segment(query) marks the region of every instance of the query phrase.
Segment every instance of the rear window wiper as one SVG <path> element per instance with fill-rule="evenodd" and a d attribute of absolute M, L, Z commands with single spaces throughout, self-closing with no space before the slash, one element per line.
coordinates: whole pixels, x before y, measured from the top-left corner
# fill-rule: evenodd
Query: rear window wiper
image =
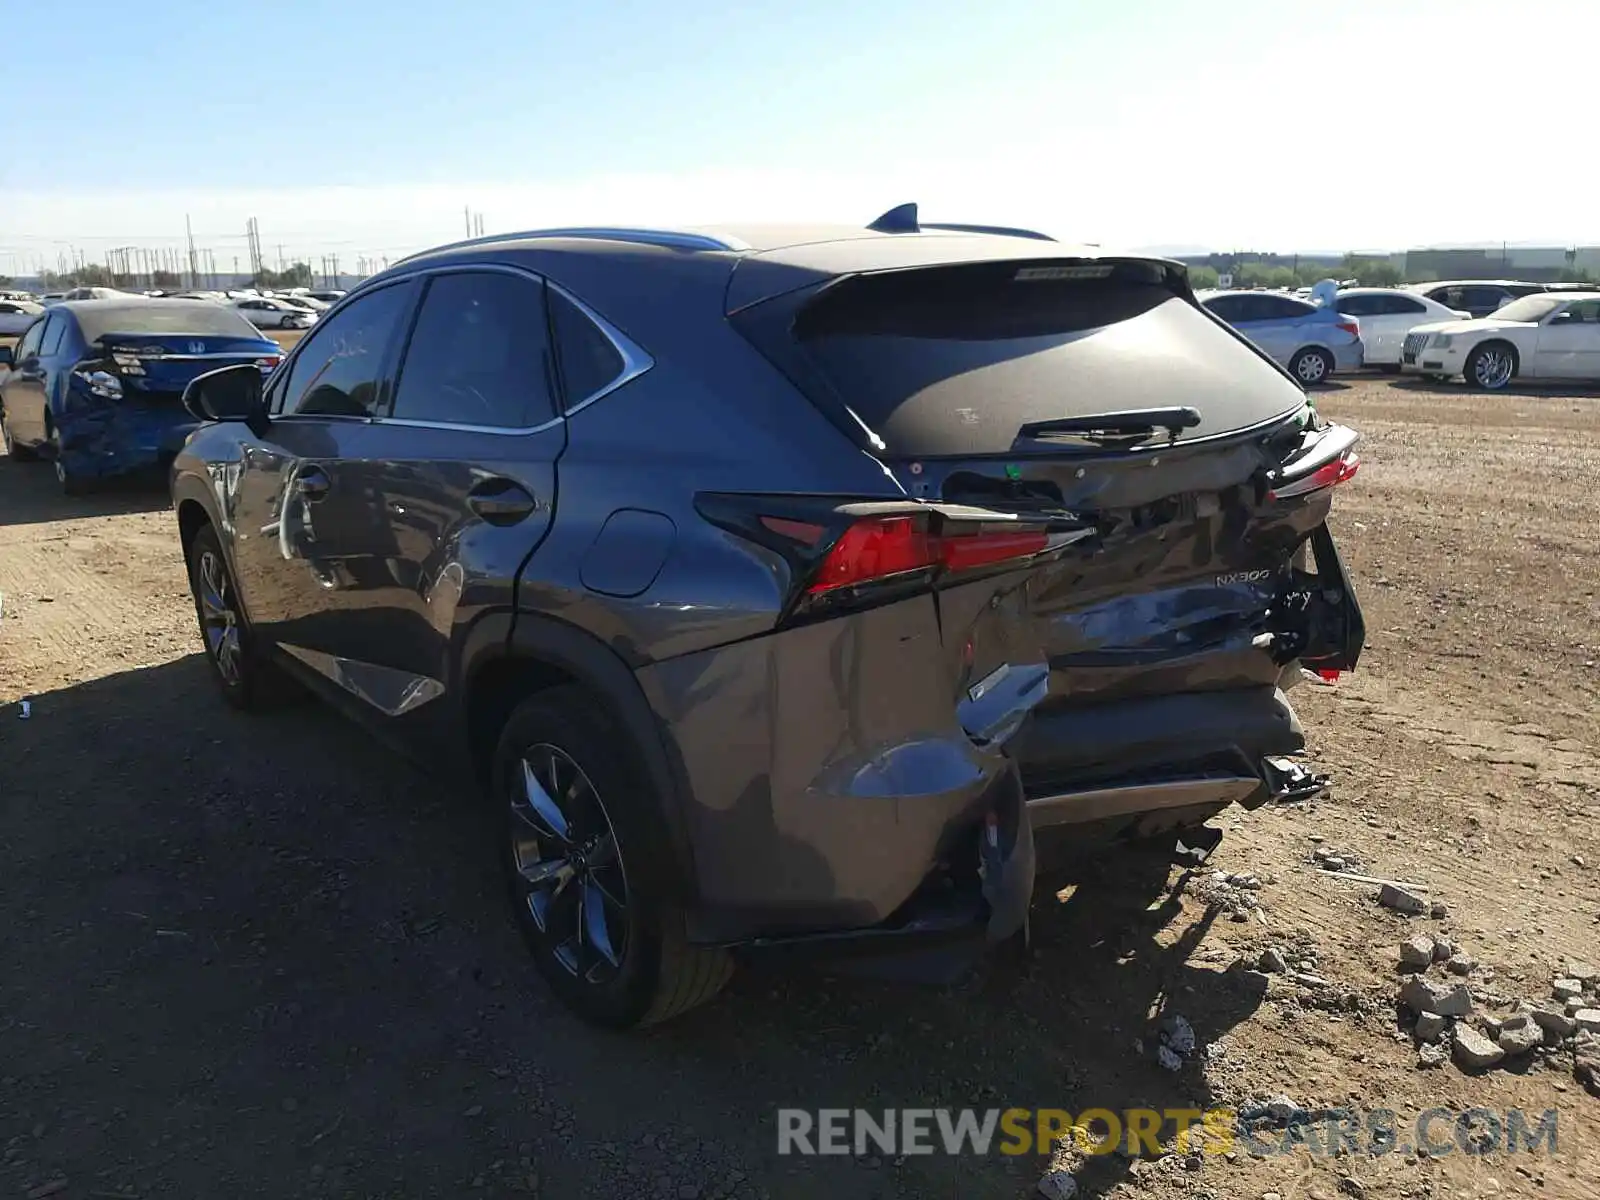
<path fill-rule="evenodd" d="M 1189 406 L 1172 406 L 1047 419 L 1025 423 L 1018 430 L 1018 437 L 1035 439 L 1058 435 L 1075 435 L 1091 439 L 1126 439 L 1139 440 L 1159 430 L 1166 430 L 1170 438 L 1175 440 L 1182 431 L 1198 426 L 1202 420 L 1199 410 Z"/>

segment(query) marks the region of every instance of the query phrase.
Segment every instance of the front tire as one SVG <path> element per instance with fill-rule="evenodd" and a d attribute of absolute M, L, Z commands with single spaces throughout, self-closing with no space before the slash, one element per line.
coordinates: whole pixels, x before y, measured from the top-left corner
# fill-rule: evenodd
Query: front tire
<path fill-rule="evenodd" d="M 607 710 L 579 686 L 546 689 L 519 704 L 503 728 L 492 762 L 492 794 L 503 815 L 499 833 L 514 917 L 540 973 L 565 1006 L 581 1018 L 606 1028 L 625 1029 L 664 1021 L 713 998 L 731 975 L 732 963 L 726 951 L 688 945 L 682 912 L 661 895 L 650 879 L 648 856 L 662 852 L 648 835 L 650 807 L 662 804 L 629 747 L 629 737 Z"/>
<path fill-rule="evenodd" d="M 1303 386 L 1310 387 L 1324 383 L 1332 373 L 1335 365 L 1330 354 L 1326 351 L 1316 347 L 1309 347 L 1299 351 L 1292 360 L 1290 366 L 1291 372 Z"/>
<path fill-rule="evenodd" d="M 1515 349 L 1508 343 L 1501 341 L 1490 341 L 1475 347 L 1468 357 L 1464 373 L 1465 380 L 1468 386 L 1477 390 L 1497 391 L 1502 390 L 1515 378 L 1519 365 Z"/>

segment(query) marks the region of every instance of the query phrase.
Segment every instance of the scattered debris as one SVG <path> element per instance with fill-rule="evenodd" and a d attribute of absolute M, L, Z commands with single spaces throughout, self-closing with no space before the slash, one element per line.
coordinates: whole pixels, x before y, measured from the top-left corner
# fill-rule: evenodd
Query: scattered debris
<path fill-rule="evenodd" d="M 1478 967 L 1478 961 L 1469 956 L 1457 953 L 1451 956 L 1446 962 L 1446 968 L 1450 973 L 1461 976 L 1471 975 Z"/>
<path fill-rule="evenodd" d="M 1442 1016 L 1464 1017 L 1472 1015 L 1473 1010 L 1471 992 L 1465 984 L 1448 985 L 1434 982 L 1422 976 L 1413 976 L 1406 981 L 1401 990 L 1399 999 L 1417 1014 L 1432 1013 Z"/>
<path fill-rule="evenodd" d="M 1543 1030 L 1525 1013 L 1519 1013 L 1506 1018 L 1502 1023 L 1498 1041 L 1500 1048 L 1509 1056 L 1516 1056 L 1528 1053 L 1543 1043 Z"/>
<path fill-rule="evenodd" d="M 1577 1030 L 1576 1020 L 1564 1013 L 1535 1006 L 1529 1014 L 1534 1022 L 1546 1033 L 1548 1041 L 1552 1037 L 1558 1042 L 1572 1036 Z"/>
<path fill-rule="evenodd" d="M 1436 1013 L 1423 1013 L 1418 1016 L 1415 1028 L 1415 1036 L 1420 1042 L 1429 1043 L 1436 1043 L 1442 1038 L 1447 1026 L 1446 1018 Z"/>
<path fill-rule="evenodd" d="M 1423 1069 L 1432 1069 L 1442 1066 L 1449 1059 L 1450 1051 L 1442 1041 L 1438 1043 L 1422 1044 L 1418 1049 L 1418 1066 Z"/>
<path fill-rule="evenodd" d="M 1432 957 L 1434 962 L 1442 962 L 1451 958 L 1454 954 L 1453 944 L 1446 938 L 1436 935 L 1432 938 L 1433 946 Z"/>
<path fill-rule="evenodd" d="M 1584 989 L 1578 980 L 1571 978 L 1559 978 L 1552 984 L 1552 994 L 1557 1000 L 1565 1001 L 1581 996 Z"/>
<path fill-rule="evenodd" d="M 1581 1033 L 1600 1034 L 1600 1009 L 1594 1008 L 1582 1008 L 1572 1015 L 1577 1028 Z"/>
<path fill-rule="evenodd" d="M 1433 939 L 1426 935 L 1418 934 L 1401 943 L 1399 949 L 1399 959 L 1401 967 L 1426 968 L 1435 960 L 1435 947 Z"/>
<path fill-rule="evenodd" d="M 1586 962 L 1576 961 L 1566 963 L 1565 972 L 1566 977 L 1577 981 L 1582 988 L 1587 989 L 1600 988 L 1600 968 Z"/>
<path fill-rule="evenodd" d="M 1072 1173 L 1064 1170 L 1052 1169 L 1042 1176 L 1037 1185 L 1037 1192 L 1048 1200 L 1072 1200 L 1078 1194 L 1078 1185 Z"/>
<path fill-rule="evenodd" d="M 31 700 L 27 698 L 23 698 L 20 703 L 19 719 L 26 720 L 31 718 Z"/>
<path fill-rule="evenodd" d="M 1449 916 L 1449 908 L 1444 902 L 1435 900 L 1430 904 L 1430 916 L 1434 919 L 1443 919 Z"/>
<path fill-rule="evenodd" d="M 1419 915 L 1429 910 L 1428 900 L 1414 893 L 1420 889 L 1418 885 L 1406 884 L 1366 877 L 1347 876 L 1345 878 L 1367 883 L 1377 883 L 1382 884 L 1378 899 L 1383 906 L 1407 915 Z"/>
<path fill-rule="evenodd" d="M 1257 965 L 1260 971 L 1268 973 L 1281 974 L 1287 972 L 1287 963 L 1281 951 L 1274 947 L 1269 947 L 1262 951 L 1257 960 Z"/>
<path fill-rule="evenodd" d="M 1468 1024 L 1463 1023 L 1456 1025 L 1453 1036 L 1453 1051 L 1455 1060 L 1463 1067 L 1473 1069 L 1487 1068 L 1501 1061 L 1505 1053 L 1498 1044 Z"/>
<path fill-rule="evenodd" d="M 1159 1043 L 1156 1056 L 1158 1062 L 1165 1070 L 1178 1071 L 1186 1059 L 1193 1055 L 1197 1047 L 1197 1039 L 1191 1023 L 1185 1017 L 1174 1015 L 1163 1020 L 1159 1029 Z"/>

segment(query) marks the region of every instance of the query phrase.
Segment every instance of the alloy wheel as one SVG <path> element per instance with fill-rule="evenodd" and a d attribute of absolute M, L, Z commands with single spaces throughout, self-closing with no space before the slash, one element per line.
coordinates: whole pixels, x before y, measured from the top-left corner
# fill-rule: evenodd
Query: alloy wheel
<path fill-rule="evenodd" d="M 632 933 L 626 876 L 614 830 L 598 791 L 580 766 L 561 749 L 543 742 L 527 749 L 510 781 L 510 847 L 512 860 L 528 913 L 556 961 L 571 974 L 596 985 L 607 982 L 620 971 Z"/>
<path fill-rule="evenodd" d="M 1497 389 L 1503 387 L 1510 381 L 1513 371 L 1513 361 L 1511 353 L 1505 349 L 1490 347 L 1480 352 L 1474 365 L 1474 379 L 1482 387 L 1488 389 Z"/>
<path fill-rule="evenodd" d="M 225 566 L 214 551 L 207 549 L 199 557 L 197 595 L 203 633 L 214 663 L 226 683 L 236 687 L 243 682 L 243 660 L 240 623 L 234 599 L 232 586 Z"/>

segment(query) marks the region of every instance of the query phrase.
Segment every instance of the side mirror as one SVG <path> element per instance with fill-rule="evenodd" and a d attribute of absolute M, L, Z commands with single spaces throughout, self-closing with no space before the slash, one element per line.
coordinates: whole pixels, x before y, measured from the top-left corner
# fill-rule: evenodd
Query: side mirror
<path fill-rule="evenodd" d="M 9 346 L 0 346 L 0 367 L 9 368 L 14 365 L 13 349 Z"/>
<path fill-rule="evenodd" d="M 248 363 L 220 368 L 198 376 L 185 387 L 182 399 L 185 408 L 198 419 L 209 421 L 236 421 L 245 423 L 258 432 L 264 429 L 267 423 L 261 370 L 254 363 Z"/>

